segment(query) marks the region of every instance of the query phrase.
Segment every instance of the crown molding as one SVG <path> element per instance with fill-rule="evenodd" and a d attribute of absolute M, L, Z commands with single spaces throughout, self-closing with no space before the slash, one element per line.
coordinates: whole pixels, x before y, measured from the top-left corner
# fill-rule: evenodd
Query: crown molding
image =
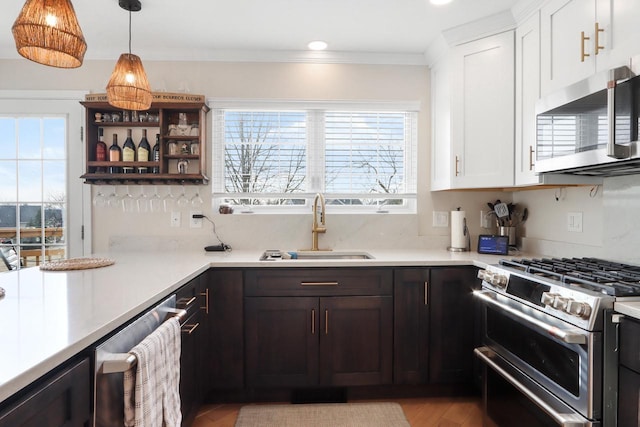
<path fill-rule="evenodd" d="M 453 46 L 458 45 L 505 31 L 516 29 L 516 22 L 510 9 L 462 25 L 445 30 L 442 33 L 449 46 Z"/>
<path fill-rule="evenodd" d="M 539 11 L 542 6 L 547 0 L 521 0 L 513 6 L 511 10 L 515 20 L 518 25 L 535 13 Z"/>

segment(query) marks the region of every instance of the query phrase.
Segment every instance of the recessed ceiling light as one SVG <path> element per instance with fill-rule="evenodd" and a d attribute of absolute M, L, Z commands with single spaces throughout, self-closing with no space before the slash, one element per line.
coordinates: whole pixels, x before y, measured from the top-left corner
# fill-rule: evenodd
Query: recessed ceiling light
<path fill-rule="evenodd" d="M 430 0 L 431 4 L 438 6 L 440 5 L 444 5 L 452 2 L 452 0 Z"/>
<path fill-rule="evenodd" d="M 328 46 L 328 44 L 327 43 L 323 41 L 317 40 L 318 41 L 313 41 L 308 44 L 308 48 L 311 50 L 325 50 Z"/>

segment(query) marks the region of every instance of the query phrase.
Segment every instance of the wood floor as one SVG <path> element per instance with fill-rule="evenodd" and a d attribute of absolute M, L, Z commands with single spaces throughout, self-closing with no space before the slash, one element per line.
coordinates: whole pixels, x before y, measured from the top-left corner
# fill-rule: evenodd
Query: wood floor
<path fill-rule="evenodd" d="M 396 402 L 401 405 L 407 419 L 412 427 L 482 427 L 482 410 L 480 398 L 464 397 L 466 398 L 414 398 L 387 400 Z M 192 427 L 233 427 L 235 423 L 239 410 L 244 404 L 211 404 L 203 406 Z"/>

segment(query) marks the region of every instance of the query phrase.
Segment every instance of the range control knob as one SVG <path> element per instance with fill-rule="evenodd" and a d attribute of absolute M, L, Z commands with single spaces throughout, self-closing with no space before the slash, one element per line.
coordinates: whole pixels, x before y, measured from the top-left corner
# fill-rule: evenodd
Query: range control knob
<path fill-rule="evenodd" d="M 478 274 L 478 278 L 479 278 L 488 283 L 494 286 L 498 287 L 502 289 L 506 288 L 508 281 L 508 276 L 485 270 L 479 270 Z"/>
<path fill-rule="evenodd" d="M 571 300 L 568 303 L 565 311 L 570 314 L 576 316 L 580 318 L 589 318 L 592 310 L 588 303 L 580 302 Z"/>
<path fill-rule="evenodd" d="M 559 297 L 561 296 L 556 296 L 553 302 L 552 307 L 561 311 L 566 311 L 569 301 L 567 298 Z"/>
<path fill-rule="evenodd" d="M 556 297 L 559 297 L 559 295 L 554 293 L 544 292 L 541 297 L 541 303 L 545 305 L 552 306 L 554 301 Z"/>

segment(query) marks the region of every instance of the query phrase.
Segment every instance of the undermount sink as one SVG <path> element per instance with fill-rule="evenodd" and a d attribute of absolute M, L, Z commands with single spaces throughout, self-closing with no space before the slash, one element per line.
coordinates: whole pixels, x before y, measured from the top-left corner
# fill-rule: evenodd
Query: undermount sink
<path fill-rule="evenodd" d="M 292 251 L 266 250 L 259 259 L 263 261 L 288 260 L 357 260 L 374 259 L 374 257 L 367 252 L 355 251 L 345 251 L 341 252 L 331 251 Z"/>

